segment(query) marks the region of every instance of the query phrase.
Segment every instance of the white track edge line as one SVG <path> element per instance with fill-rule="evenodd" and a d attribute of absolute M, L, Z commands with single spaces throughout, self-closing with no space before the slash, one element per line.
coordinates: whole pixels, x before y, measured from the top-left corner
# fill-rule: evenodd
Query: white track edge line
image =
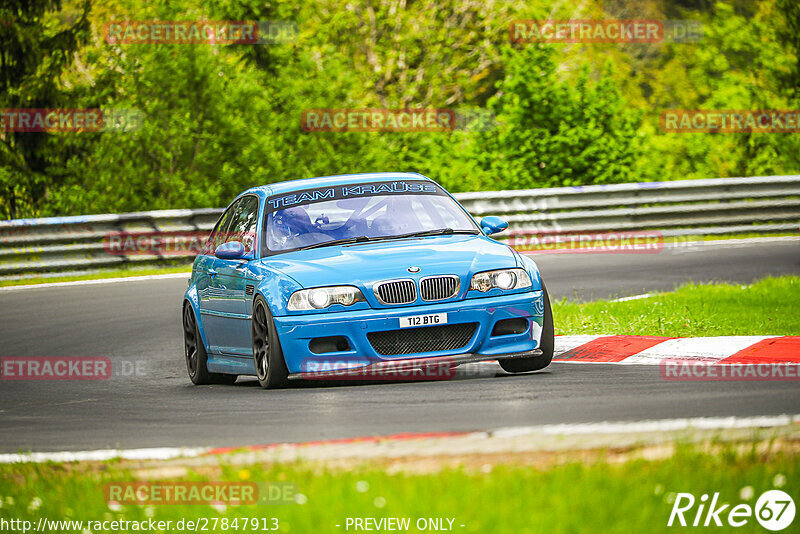
<path fill-rule="evenodd" d="M 610 302 L 625 302 L 635 300 L 644 299 L 652 297 L 655 293 L 645 293 L 631 296 L 618 298 L 610 300 Z"/>
<path fill-rule="evenodd" d="M 611 422 L 568 424 L 557 424 L 523 427 L 510 427 L 500 428 L 492 432 L 492 436 L 499 437 L 510 437 L 534 434 L 555 435 L 576 435 L 618 433 L 661 432 L 691 429 L 714 430 L 759 427 L 761 428 L 800 424 L 800 415 L 791 415 L 783 414 L 774 416 L 733 417 L 704 417 L 635 421 L 637 422 Z"/>
<path fill-rule="evenodd" d="M 193 447 L 162 447 L 160 448 L 125 449 L 107 449 L 84 451 L 38 452 L 0 454 L 0 464 L 9 463 L 73 462 L 90 461 L 105 461 L 115 459 L 144 460 L 165 460 L 183 457 L 196 457 L 212 449 Z"/>
<path fill-rule="evenodd" d="M 509 438 L 532 435 L 571 435 L 669 432 L 692 429 L 699 430 L 715 430 L 753 428 L 765 428 L 800 424 L 800 415 L 783 414 L 774 416 L 730 417 L 703 417 L 636 421 L 628 422 L 609 422 L 566 424 L 554 424 L 534 426 L 504 427 L 484 432 L 473 432 L 451 438 L 435 438 L 438 439 L 476 439 Z M 209 452 L 212 448 L 194 447 L 164 447 L 125 450 L 109 449 L 90 451 L 39 452 L 10 454 L 0 454 L 0 464 L 13 463 L 70 462 L 85 461 L 103 461 L 112 459 L 161 460 L 196 457 Z M 304 443 L 287 443 L 286 445 L 301 447 Z M 323 443 L 314 446 L 323 447 L 328 445 Z M 334 444 L 340 448 L 342 444 Z"/>
<path fill-rule="evenodd" d="M 153 275 L 122 277 L 84 280 L 35 284 L 30 284 L 7 286 L 0 287 L 0 291 L 9 291 L 29 289 L 37 289 L 59 287 L 64 287 L 112 283 L 156 280 L 167 279 L 188 278 L 192 274 L 188 270 L 187 272 Z"/>

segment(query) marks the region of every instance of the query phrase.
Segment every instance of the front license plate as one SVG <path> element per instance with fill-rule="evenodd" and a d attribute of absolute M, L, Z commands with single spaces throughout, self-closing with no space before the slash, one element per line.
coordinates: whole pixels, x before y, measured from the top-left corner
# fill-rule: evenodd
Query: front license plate
<path fill-rule="evenodd" d="M 414 316 L 402 317 L 399 319 L 400 323 L 400 328 L 418 327 L 425 326 L 441 325 L 447 323 L 447 313 L 441 313 L 437 314 L 431 314 Z"/>

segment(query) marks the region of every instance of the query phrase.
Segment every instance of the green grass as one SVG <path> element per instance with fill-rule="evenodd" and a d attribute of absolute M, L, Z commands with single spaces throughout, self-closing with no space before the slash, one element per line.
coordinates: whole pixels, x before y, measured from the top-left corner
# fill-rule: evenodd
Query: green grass
<path fill-rule="evenodd" d="M 187 272 L 191 272 L 191 264 L 178 265 L 180 266 L 149 268 L 138 268 L 110 270 L 83 275 L 46 277 L 16 280 L 6 280 L 0 281 L 0 287 L 7 286 L 32 285 L 47 283 L 66 282 L 113 278 L 143 276 Z"/>
<path fill-rule="evenodd" d="M 423 474 L 388 474 L 382 469 L 368 466 L 348 471 L 317 468 L 295 464 L 222 468 L 222 474 L 204 475 L 191 473 L 180 480 L 219 480 L 283 481 L 295 484 L 300 504 L 264 506 L 229 506 L 223 511 L 204 505 L 123 506 L 112 510 L 104 500 L 103 487 L 108 482 L 136 479 L 133 474 L 108 463 L 95 470 L 76 470 L 63 465 L 0 465 L 0 517 L 37 521 L 41 515 L 49 519 L 101 520 L 106 519 L 142 520 L 151 517 L 155 520 L 206 518 L 278 518 L 281 532 L 326 533 L 345 532 L 346 517 L 366 517 L 455 518 L 453 531 L 486 533 L 665 532 L 672 530 L 666 526 L 675 492 L 690 492 L 699 498 L 700 494 L 719 492 L 722 502 L 754 504 L 759 494 L 778 485 L 798 501 L 800 474 L 797 456 L 789 452 L 738 452 L 730 445 L 720 453 L 708 454 L 688 445 L 666 460 L 635 460 L 619 463 L 596 460 L 588 464 L 576 461 L 543 468 L 498 464 L 487 466 L 487 472 L 452 469 Z M 762 531 L 753 518 L 740 532 Z"/>
<path fill-rule="evenodd" d="M 707 284 L 691 284 L 683 286 L 673 292 L 656 294 L 644 299 L 620 302 L 600 301 L 585 303 L 576 303 L 565 300 L 552 302 L 556 335 L 587 334 L 647 335 L 683 337 L 735 335 L 800 335 L 800 314 L 797 307 L 800 300 L 800 276 L 787 276 L 775 278 L 767 278 L 749 285 Z"/>

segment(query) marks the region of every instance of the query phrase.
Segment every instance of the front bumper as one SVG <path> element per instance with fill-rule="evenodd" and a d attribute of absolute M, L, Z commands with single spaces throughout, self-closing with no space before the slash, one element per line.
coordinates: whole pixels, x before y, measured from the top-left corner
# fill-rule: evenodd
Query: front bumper
<path fill-rule="evenodd" d="M 470 361 L 477 361 L 534 355 L 539 346 L 542 324 L 542 292 L 539 290 L 513 294 L 389 309 L 375 309 L 273 317 L 289 373 L 306 375 L 321 369 L 356 369 L 387 362 L 405 361 L 426 358 L 468 356 Z M 378 353 L 368 338 L 368 333 L 400 330 L 399 317 L 447 313 L 447 324 L 476 323 L 475 332 L 465 345 L 453 349 L 386 356 Z M 347 340 L 347 350 L 318 353 L 312 351 L 310 345 L 314 339 L 339 336 Z M 520 333 L 493 336 L 492 331 L 499 320 L 521 318 L 527 320 L 527 329 Z"/>
<path fill-rule="evenodd" d="M 422 357 L 390 361 L 382 361 L 359 367 L 355 367 L 343 365 L 328 368 L 327 362 L 321 362 L 318 370 L 289 374 L 288 379 L 335 379 L 346 380 L 355 379 L 372 380 L 410 379 L 434 380 L 454 377 L 454 368 L 460 364 L 497 360 L 535 357 L 543 355 L 539 348 L 527 352 L 497 355 L 492 357 L 476 354 L 462 354 L 454 356 Z"/>

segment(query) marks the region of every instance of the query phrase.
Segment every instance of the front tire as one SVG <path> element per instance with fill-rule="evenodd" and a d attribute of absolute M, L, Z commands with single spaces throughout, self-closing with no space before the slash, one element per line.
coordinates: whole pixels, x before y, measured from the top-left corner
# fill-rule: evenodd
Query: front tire
<path fill-rule="evenodd" d="M 265 389 L 278 388 L 286 385 L 288 373 L 272 315 L 266 302 L 262 296 L 258 295 L 254 301 L 251 326 L 254 363 L 259 384 Z"/>
<path fill-rule="evenodd" d="M 183 317 L 183 324 L 185 348 L 185 356 L 189 377 L 193 384 L 197 385 L 218 384 L 232 384 L 237 380 L 237 375 L 209 373 L 207 367 L 207 353 L 201 338 L 193 310 L 191 305 L 188 302 L 184 304 Z"/>
<path fill-rule="evenodd" d="M 498 362 L 505 371 L 511 373 L 516 373 L 536 371 L 546 368 L 552 361 L 554 350 L 554 329 L 551 306 L 548 294 L 543 282 L 542 284 L 542 296 L 544 303 L 543 323 L 540 344 L 542 355 L 528 358 L 501 360 Z"/>

